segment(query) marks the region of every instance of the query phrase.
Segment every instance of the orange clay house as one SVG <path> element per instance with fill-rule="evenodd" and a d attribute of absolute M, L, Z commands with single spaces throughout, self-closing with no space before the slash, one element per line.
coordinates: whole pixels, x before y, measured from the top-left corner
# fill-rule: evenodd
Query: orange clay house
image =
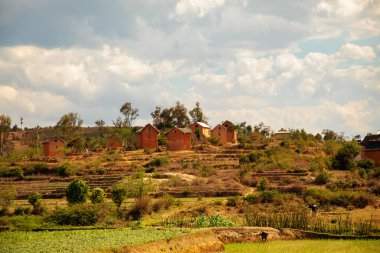
<path fill-rule="evenodd" d="M 363 147 L 361 153 L 361 158 L 364 159 L 369 159 L 374 161 L 376 166 L 380 166 L 380 131 L 378 131 L 377 134 L 369 135 L 367 135 L 364 139 L 361 144 Z"/>
<path fill-rule="evenodd" d="M 192 139 L 195 144 L 208 142 L 207 141 L 207 137 L 208 139 L 211 135 L 210 126 L 209 126 L 205 123 L 201 122 L 197 122 L 190 125 L 190 128 L 192 132 Z"/>
<path fill-rule="evenodd" d="M 237 139 L 237 131 L 235 125 L 231 122 L 227 120 L 222 123 L 222 124 L 227 130 L 227 142 L 234 143 L 236 143 Z"/>
<path fill-rule="evenodd" d="M 190 150 L 191 148 L 191 137 L 192 133 L 191 129 L 187 128 L 179 128 L 175 127 L 170 130 L 170 131 L 166 133 L 167 145 L 166 143 L 167 149 L 168 150 Z"/>
<path fill-rule="evenodd" d="M 142 149 L 153 149 L 158 147 L 158 138 L 159 130 L 152 125 L 151 124 L 147 124 L 146 126 L 141 129 L 137 131 L 137 148 Z"/>
<path fill-rule="evenodd" d="M 218 125 L 214 127 L 211 131 L 211 136 L 214 138 L 218 139 L 218 143 L 223 146 L 226 145 L 227 141 L 227 128 L 222 125 L 223 124 L 218 124 Z"/>
<path fill-rule="evenodd" d="M 56 156 L 61 153 L 56 150 L 62 149 L 64 145 L 64 141 L 62 139 L 58 138 L 53 138 L 51 139 L 46 141 L 42 143 L 43 145 L 43 153 L 45 157 L 52 157 Z"/>

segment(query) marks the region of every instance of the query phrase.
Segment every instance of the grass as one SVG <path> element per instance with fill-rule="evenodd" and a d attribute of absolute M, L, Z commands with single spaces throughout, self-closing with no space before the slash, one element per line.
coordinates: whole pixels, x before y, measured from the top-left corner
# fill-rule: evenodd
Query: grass
<path fill-rule="evenodd" d="M 26 253 L 31 252 L 87 252 L 96 250 L 114 248 L 122 246 L 135 245 L 141 244 L 149 242 L 172 238 L 189 232 L 189 230 L 177 229 L 166 230 L 162 229 L 147 228 L 138 230 L 124 229 L 100 230 L 84 230 L 41 232 L 0 232 L 0 252 Z"/>
<path fill-rule="evenodd" d="M 265 243 L 241 243 L 225 244 L 225 253 L 246 253 L 250 252 L 261 253 L 267 252 L 274 253 L 278 252 L 281 253 L 285 252 L 300 253 L 328 253 L 332 252 L 337 253 L 352 253 L 367 252 L 365 253 L 379 252 L 380 246 L 380 240 L 297 240 L 293 241 L 273 241 Z"/>

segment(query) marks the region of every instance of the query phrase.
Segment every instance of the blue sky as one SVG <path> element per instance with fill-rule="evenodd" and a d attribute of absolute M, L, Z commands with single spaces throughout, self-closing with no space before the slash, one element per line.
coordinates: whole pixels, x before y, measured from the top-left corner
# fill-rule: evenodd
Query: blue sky
<path fill-rule="evenodd" d="M 380 1 L 368 0 L 305 1 L 205 0 L 90 1 L 58 0 L 0 0 L 0 112 L 11 116 L 14 124 L 19 124 L 19 118 L 23 116 L 25 127 L 54 125 L 64 113 L 79 112 L 85 124 L 91 126 L 98 119 L 104 119 L 109 126 L 119 115 L 119 107 L 128 100 L 141 111 L 135 124 L 142 125 L 152 120 L 150 114 L 158 104 L 163 107 L 173 106 L 178 99 L 190 109 L 199 101 L 212 126 L 226 119 L 236 122 L 246 122 L 253 125 L 263 122 L 276 131 L 281 128 L 303 128 L 307 131 L 315 133 L 327 128 L 351 136 L 380 130 Z"/>

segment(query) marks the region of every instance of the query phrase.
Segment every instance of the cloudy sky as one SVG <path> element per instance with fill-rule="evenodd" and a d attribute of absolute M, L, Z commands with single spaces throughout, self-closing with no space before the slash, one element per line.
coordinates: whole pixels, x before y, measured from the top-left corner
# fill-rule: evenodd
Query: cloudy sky
<path fill-rule="evenodd" d="M 19 124 L 20 117 L 24 117 L 24 125 L 29 127 L 54 125 L 64 113 L 78 112 L 84 120 L 84 124 L 92 126 L 97 119 L 104 119 L 109 126 L 118 117 L 120 106 L 128 100 L 139 109 L 140 115 L 135 124 L 142 125 L 152 120 L 150 114 L 158 104 L 163 107 L 173 106 L 178 99 L 190 109 L 199 101 L 212 126 L 225 119 L 254 125 L 262 121 L 276 130 L 280 128 L 303 128 L 310 132 L 316 133 L 328 128 L 347 135 L 364 134 L 380 129 L 380 0 L 339 0 L 335 1 L 299 0 L 258 1 L 254 0 L 146 0 L 142 1 L 113 0 L 82 0 L 0 0 L 0 114 L 11 115 L 14 124 Z"/>

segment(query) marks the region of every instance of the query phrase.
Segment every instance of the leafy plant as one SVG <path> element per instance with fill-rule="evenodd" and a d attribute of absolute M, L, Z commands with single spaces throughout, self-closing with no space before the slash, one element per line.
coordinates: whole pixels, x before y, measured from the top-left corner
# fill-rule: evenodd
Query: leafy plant
<path fill-rule="evenodd" d="M 86 200 L 88 196 L 89 192 L 89 188 L 84 181 L 83 181 L 79 179 L 74 179 L 76 180 L 71 181 L 67 188 L 66 189 L 66 197 L 67 201 L 71 204 L 76 203 L 84 203 Z"/>
<path fill-rule="evenodd" d="M 98 187 L 94 188 L 93 188 L 91 192 L 90 199 L 93 204 L 102 203 L 104 203 L 106 199 L 105 196 L 104 190 Z"/>

